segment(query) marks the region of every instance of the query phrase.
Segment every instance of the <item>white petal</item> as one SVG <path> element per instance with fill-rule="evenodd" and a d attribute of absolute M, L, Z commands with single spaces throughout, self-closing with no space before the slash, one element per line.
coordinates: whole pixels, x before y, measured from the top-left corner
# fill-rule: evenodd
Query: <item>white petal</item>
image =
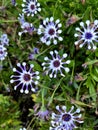
<path fill-rule="evenodd" d="M 54 19 L 52 16 L 50 19 L 51 23 Z"/>
<path fill-rule="evenodd" d="M 88 19 L 86 22 L 87 26 L 89 26 L 90 25 L 90 21 Z"/>
<path fill-rule="evenodd" d="M 69 60 L 67 60 L 66 63 L 68 64 L 72 61 Z"/>
<path fill-rule="evenodd" d="M 71 70 L 70 69 L 66 67 L 65 70 L 67 73 Z"/>
<path fill-rule="evenodd" d="M 80 22 L 80 26 L 84 27 L 84 23 L 82 22 Z"/>
<path fill-rule="evenodd" d="M 28 94 L 30 92 L 27 90 L 25 90 L 25 93 Z"/>
<path fill-rule="evenodd" d="M 62 37 L 58 37 L 59 40 L 62 41 L 63 41 L 63 38 Z"/>
<path fill-rule="evenodd" d="M 58 25 L 59 28 L 63 26 L 62 25 L 61 23 L 59 24 Z"/>
<path fill-rule="evenodd" d="M 60 21 L 58 18 L 55 23 L 58 24 Z"/>
<path fill-rule="evenodd" d="M 63 57 L 66 58 L 67 56 L 66 52 L 64 55 L 63 53 Z"/>

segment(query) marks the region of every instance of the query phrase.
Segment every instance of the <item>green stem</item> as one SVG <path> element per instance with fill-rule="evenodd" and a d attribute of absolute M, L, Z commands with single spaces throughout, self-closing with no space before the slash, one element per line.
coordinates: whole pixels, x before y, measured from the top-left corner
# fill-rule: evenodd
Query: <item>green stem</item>
<path fill-rule="evenodd" d="M 73 67 L 71 77 L 71 83 L 73 81 L 74 77 L 74 72 L 75 66 L 75 62 L 73 62 Z"/>
<path fill-rule="evenodd" d="M 32 118 L 32 119 L 28 126 L 27 125 L 27 130 L 29 130 L 30 127 L 32 123 L 35 119 L 36 118 Z"/>
<path fill-rule="evenodd" d="M 48 104 L 49 107 L 52 102 L 55 94 L 55 93 L 59 87 L 61 82 L 62 81 L 64 77 L 62 77 L 59 82 L 58 82 L 56 87 L 53 93 L 52 94 L 52 95 Z"/>
<path fill-rule="evenodd" d="M 42 105 L 41 109 L 43 110 L 45 107 L 44 97 L 44 93 L 45 89 L 43 87 L 42 90 Z"/>
<path fill-rule="evenodd" d="M 54 46 L 55 45 L 53 45 L 49 47 L 45 50 L 39 54 L 36 55 L 36 58 L 38 58 L 38 57 L 46 52 Z"/>

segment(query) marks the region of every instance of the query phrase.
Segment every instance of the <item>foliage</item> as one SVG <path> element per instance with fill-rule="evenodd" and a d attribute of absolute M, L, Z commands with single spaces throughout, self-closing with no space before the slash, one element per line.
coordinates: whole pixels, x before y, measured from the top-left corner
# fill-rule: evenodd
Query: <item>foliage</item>
<path fill-rule="evenodd" d="M 65 105 L 69 108 L 74 104 L 76 108 L 80 107 L 82 115 L 81 120 L 84 120 L 84 123 L 77 126 L 80 127 L 76 130 L 97 130 L 98 128 L 98 67 L 98 48 L 96 50 L 88 50 L 85 46 L 81 49 L 77 46 L 74 45 L 75 40 L 74 36 L 75 32 L 75 28 L 78 27 L 80 22 L 83 21 L 89 20 L 93 23 L 96 18 L 98 21 L 98 0 L 42 0 L 38 0 L 41 5 L 41 12 L 37 14 L 33 17 L 25 17 L 27 21 L 33 24 L 35 28 L 38 28 L 43 19 L 53 16 L 55 20 L 60 19 L 62 26 L 62 33 L 63 41 L 59 41 L 57 45 L 52 45 L 48 46 L 40 42 L 40 36 L 35 32 L 30 36 L 27 32 L 20 37 L 18 33 L 21 29 L 20 24 L 18 20 L 19 14 L 23 13 L 21 5 L 23 0 L 16 0 L 18 5 L 14 6 L 12 5 L 10 0 L 0 0 L 0 35 L 6 33 L 10 41 L 9 46 L 7 46 L 8 55 L 5 60 L 0 62 L 0 66 L 4 67 L 0 71 L 0 130 L 14 130 L 12 129 L 19 130 L 23 126 L 27 128 L 27 130 L 48 130 L 50 126 L 51 113 L 48 120 L 44 121 L 35 116 L 35 115 L 43 106 L 51 112 L 55 111 L 55 106 L 59 104 L 60 105 Z M 16 67 L 16 63 L 26 61 L 29 64 L 34 64 L 34 70 L 39 71 L 40 73 L 40 80 L 38 86 L 38 93 L 21 94 L 18 90 L 14 91 L 13 86 L 10 82 L 10 77 L 12 74 L 12 68 Z M 70 71 L 68 74 L 65 74 L 65 77 L 61 77 L 59 74 L 57 78 L 49 78 L 49 76 L 45 74 L 42 67 L 42 63 L 44 62 L 44 57 L 49 55 L 50 50 L 58 50 L 62 57 L 63 53 L 68 53 L 68 58 L 72 61 L 69 65 Z M 29 59 L 29 55 L 30 55 L 35 47 L 39 48 L 39 53 L 35 54 L 35 58 L 32 60 Z M 97 47 L 98 43 L 96 43 Z"/>

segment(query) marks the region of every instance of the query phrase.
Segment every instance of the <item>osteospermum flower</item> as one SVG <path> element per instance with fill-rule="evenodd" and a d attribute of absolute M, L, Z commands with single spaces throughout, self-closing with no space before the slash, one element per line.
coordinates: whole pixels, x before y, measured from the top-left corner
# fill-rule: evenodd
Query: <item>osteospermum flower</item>
<path fill-rule="evenodd" d="M 37 48 L 35 47 L 31 53 L 29 55 L 29 59 L 31 60 L 35 59 L 35 55 L 39 53 L 39 48 Z"/>
<path fill-rule="evenodd" d="M 28 17 L 29 16 L 31 16 L 29 15 L 34 16 L 36 14 L 38 14 L 36 13 L 41 11 L 40 5 L 41 4 L 36 1 L 38 0 L 23 0 L 24 4 L 22 4 L 23 10 L 22 9 L 23 13 L 26 13 Z"/>
<path fill-rule="evenodd" d="M 79 123 L 83 123 L 84 122 L 80 119 L 82 115 L 80 114 L 78 113 L 80 113 L 80 109 L 79 108 L 74 112 L 73 113 L 74 107 L 73 105 L 70 110 L 67 112 L 66 107 L 67 106 L 62 106 L 61 108 L 58 106 L 56 106 L 56 110 L 60 113 L 58 114 L 52 113 L 52 119 L 51 123 L 52 127 L 50 127 L 50 130 L 73 130 L 73 129 L 78 127 L 76 126 L 75 122 Z"/>
<path fill-rule="evenodd" d="M 60 54 L 59 56 L 58 51 L 54 50 L 56 51 L 50 51 L 50 54 L 52 58 L 53 59 L 49 59 L 48 57 L 46 57 L 43 59 L 47 62 L 42 63 L 43 69 L 44 70 L 46 70 L 46 74 L 51 73 L 49 74 L 50 78 L 54 77 L 55 79 L 57 77 L 57 73 L 60 72 L 61 76 L 65 76 L 64 75 L 62 71 L 64 70 L 65 72 L 69 72 L 69 68 L 65 66 L 67 65 L 65 64 L 69 64 L 70 62 L 70 60 L 64 61 L 64 60 L 67 56 L 66 52 L 65 55 L 64 53 L 62 57 L 60 57 Z"/>
<path fill-rule="evenodd" d="M 27 94 L 29 91 L 30 90 L 34 92 L 36 92 L 37 89 L 36 86 L 38 83 L 38 81 L 40 77 L 39 76 L 38 77 L 39 73 L 38 71 L 34 72 L 33 69 L 34 65 L 32 63 L 29 68 L 27 66 L 25 62 L 21 63 L 23 64 L 17 63 L 17 69 L 15 68 L 13 68 L 13 72 L 15 72 L 15 74 L 11 76 L 11 78 L 10 82 L 15 84 L 14 89 L 15 91 L 18 87 L 19 88 L 21 93 L 25 92 Z"/>
<path fill-rule="evenodd" d="M 86 44 L 88 48 L 89 49 L 94 48 L 92 49 L 96 49 L 96 45 L 94 45 L 94 42 L 98 42 L 98 30 L 97 32 L 98 26 L 98 20 L 95 20 L 93 24 L 92 25 L 88 19 L 86 22 L 86 28 L 83 22 L 80 22 L 81 30 L 78 26 L 76 29 L 77 33 L 73 36 L 78 37 L 79 40 L 75 42 L 75 45 L 79 45 L 80 48 L 84 46 Z"/>
<path fill-rule="evenodd" d="M 40 118 L 38 119 L 47 120 L 48 120 L 50 112 L 46 109 L 47 110 L 40 110 L 38 113 L 34 114 Z"/>
<path fill-rule="evenodd" d="M 27 33 L 27 32 L 32 35 L 33 31 L 34 31 L 34 27 L 33 24 L 25 21 L 24 14 L 21 15 L 20 13 L 18 19 L 21 25 L 21 27 L 23 31 L 22 31 L 18 33 L 20 37 L 23 33 Z"/>
<path fill-rule="evenodd" d="M 0 43 L 5 46 L 6 44 L 8 47 L 9 43 L 9 40 L 7 34 L 2 34 L 0 38 Z"/>
<path fill-rule="evenodd" d="M 60 36 L 59 36 L 62 32 L 62 30 L 60 29 L 62 25 L 60 22 L 60 21 L 58 18 L 55 22 L 53 17 L 49 18 L 51 19 L 47 18 L 44 20 L 43 19 L 42 25 L 39 26 L 38 33 L 40 35 L 42 35 L 41 39 L 40 39 L 42 43 L 46 43 L 44 44 L 49 45 L 50 45 L 52 41 L 53 43 L 54 44 L 56 45 L 57 44 L 57 40 L 61 41 L 64 39 Z"/>
<path fill-rule="evenodd" d="M 2 45 L 0 45 L 0 60 L 3 61 L 7 55 L 6 48 Z"/>

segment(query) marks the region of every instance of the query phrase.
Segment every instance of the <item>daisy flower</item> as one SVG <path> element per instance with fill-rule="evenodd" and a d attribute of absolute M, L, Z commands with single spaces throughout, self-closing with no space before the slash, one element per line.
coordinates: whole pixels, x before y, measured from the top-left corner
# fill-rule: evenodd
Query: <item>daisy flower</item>
<path fill-rule="evenodd" d="M 34 47 L 32 52 L 30 53 L 28 58 L 31 60 L 35 59 L 36 54 L 40 53 L 39 52 L 39 48 Z"/>
<path fill-rule="evenodd" d="M 65 64 L 69 64 L 70 62 L 70 60 L 68 60 L 64 61 L 64 60 L 67 56 L 66 52 L 65 55 L 64 53 L 62 57 L 60 57 L 60 54 L 59 56 L 58 51 L 54 50 L 56 51 L 50 51 L 50 56 L 51 54 L 52 59 L 50 59 L 47 57 L 44 58 L 45 61 L 47 61 L 42 63 L 43 69 L 44 70 L 46 70 L 46 74 L 51 73 L 49 74 L 50 78 L 54 77 L 55 79 L 57 77 L 57 73 L 60 72 L 61 76 L 65 76 L 64 75 L 62 71 L 64 70 L 65 72 L 69 72 L 69 68 L 65 66 L 67 65 Z"/>
<path fill-rule="evenodd" d="M 19 88 L 21 93 L 25 92 L 26 94 L 29 93 L 30 90 L 34 92 L 36 92 L 37 89 L 36 86 L 38 84 L 38 80 L 41 78 L 37 75 L 39 75 L 39 72 L 38 71 L 34 72 L 33 69 L 34 65 L 32 63 L 29 68 L 25 62 L 21 63 L 23 64 L 17 63 L 17 69 L 15 68 L 13 68 L 13 71 L 15 74 L 11 76 L 11 78 L 10 83 L 14 83 L 15 84 L 14 89 L 15 91 L 18 87 Z"/>
<path fill-rule="evenodd" d="M 41 4 L 36 1 L 38 0 L 23 0 L 24 4 L 22 4 L 23 10 L 22 9 L 23 13 L 27 14 L 27 16 L 31 16 L 29 15 L 34 16 L 36 14 L 38 14 L 36 13 L 41 11 L 40 5 Z"/>
<path fill-rule="evenodd" d="M 45 110 L 38 110 L 40 111 L 35 114 L 35 115 L 39 117 L 39 119 L 46 120 L 48 120 L 50 113 L 47 109 Z"/>
<path fill-rule="evenodd" d="M 2 34 L 0 38 L 0 42 L 4 47 L 5 45 L 8 46 L 9 44 L 9 40 L 7 34 Z"/>
<path fill-rule="evenodd" d="M 58 18 L 55 22 L 53 17 L 49 18 L 51 19 L 47 18 L 44 20 L 43 19 L 42 25 L 39 26 L 38 33 L 40 35 L 42 35 L 41 39 L 40 39 L 42 43 L 46 43 L 44 44 L 49 45 L 50 45 L 52 41 L 53 43 L 54 44 L 56 45 L 57 44 L 57 40 L 61 41 L 64 39 L 60 36 L 59 36 L 62 32 L 62 30 L 60 29 L 62 25 L 60 22 L 60 21 Z"/>
<path fill-rule="evenodd" d="M 82 115 L 78 113 L 80 113 L 80 109 L 79 108 L 74 112 L 73 113 L 74 107 L 73 105 L 70 110 L 67 112 L 66 107 L 67 106 L 62 106 L 61 108 L 58 106 L 56 106 L 56 109 L 59 113 L 60 114 L 52 113 L 52 119 L 51 123 L 52 127 L 51 126 L 49 130 L 73 130 L 73 129 L 78 127 L 76 126 L 75 122 L 79 123 L 83 123 L 83 121 L 81 121 L 81 117 Z"/>
<path fill-rule="evenodd" d="M 76 32 L 74 36 L 77 37 L 78 37 L 78 41 L 75 42 L 75 45 L 79 45 L 80 49 L 81 48 L 86 44 L 88 48 L 88 49 L 92 49 L 92 47 L 95 51 L 96 47 L 96 44 L 95 46 L 94 42 L 98 42 L 98 30 L 97 32 L 98 26 L 98 20 L 95 20 L 93 24 L 92 25 L 88 19 L 86 22 L 86 27 L 84 23 L 85 22 L 80 22 L 80 27 L 81 25 L 80 29 L 79 27 L 76 28 L 77 34 Z"/>
<path fill-rule="evenodd" d="M 0 60 L 3 61 L 7 55 L 6 48 L 2 45 L 0 45 Z"/>
<path fill-rule="evenodd" d="M 27 32 L 32 35 L 33 31 L 34 31 L 34 27 L 33 24 L 25 21 L 24 14 L 21 15 L 20 13 L 18 19 L 21 25 L 21 27 L 23 31 L 22 31 L 18 33 L 20 37 L 23 33 L 27 33 Z"/>

